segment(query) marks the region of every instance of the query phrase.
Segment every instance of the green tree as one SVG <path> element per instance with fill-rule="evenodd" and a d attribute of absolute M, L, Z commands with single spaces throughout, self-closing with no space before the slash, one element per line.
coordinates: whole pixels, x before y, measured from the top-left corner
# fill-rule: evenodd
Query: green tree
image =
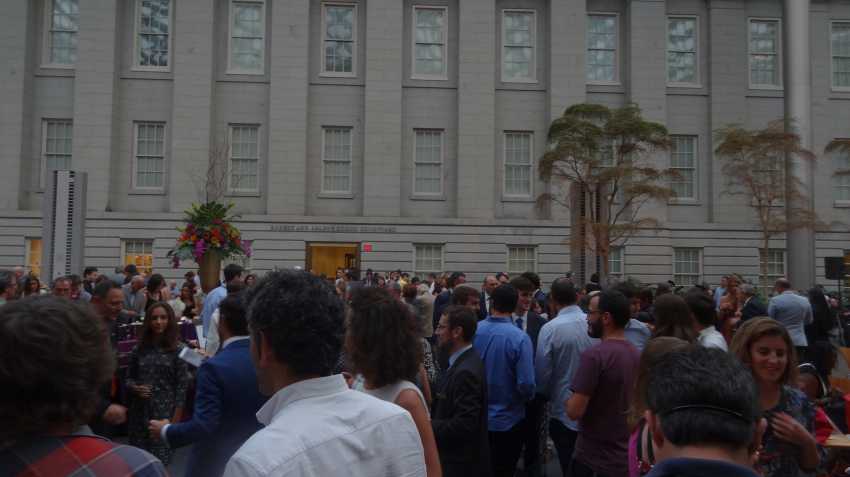
<path fill-rule="evenodd" d="M 660 223 L 656 218 L 639 215 L 642 207 L 651 200 L 666 201 L 674 195 L 668 181 L 677 175 L 672 169 L 656 167 L 651 158 L 655 152 L 670 149 L 670 140 L 668 132 L 664 125 L 644 119 L 638 105 L 630 104 L 621 108 L 611 109 L 603 105 L 582 103 L 571 106 L 550 125 L 548 136 L 549 148 L 540 160 L 539 174 L 543 180 L 569 184 L 570 191 L 563 193 L 545 193 L 538 197 L 537 206 L 542 209 L 553 203 L 569 208 L 573 216 L 573 226 L 570 241 L 575 250 L 593 253 L 601 262 L 597 270 L 604 279 L 608 273 L 608 259 L 611 247 L 617 245 L 621 246 L 641 230 L 657 227 Z"/>
<path fill-rule="evenodd" d="M 730 125 L 715 131 L 715 141 L 718 145 L 715 151 L 721 161 L 721 171 L 725 179 L 725 193 L 743 197 L 747 205 L 753 210 L 760 233 L 760 282 L 762 287 L 768 287 L 768 269 L 769 243 L 772 238 L 798 228 L 815 228 L 819 222 L 812 208 L 798 206 L 808 202 L 803 183 L 795 176 L 786 174 L 786 157 L 796 156 L 805 161 L 813 161 L 816 155 L 802 147 L 800 136 L 786 129 L 785 120 L 777 120 L 769 123 L 765 129 L 750 130 L 737 125 Z M 795 207 L 790 212 L 787 207 Z"/>

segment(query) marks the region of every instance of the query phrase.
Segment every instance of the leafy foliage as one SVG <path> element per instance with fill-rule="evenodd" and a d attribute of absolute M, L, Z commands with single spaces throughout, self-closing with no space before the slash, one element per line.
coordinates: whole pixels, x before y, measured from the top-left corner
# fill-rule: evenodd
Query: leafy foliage
<path fill-rule="evenodd" d="M 236 256 L 251 256 L 251 242 L 242 240 L 240 230 L 229 222 L 239 217 L 231 213 L 233 203 L 226 205 L 216 201 L 193 205 L 185 211 L 187 226 L 178 228 L 180 235 L 174 248 L 166 255 L 171 258 L 173 266 L 178 267 L 181 259 L 193 259 L 199 263 L 202 257 L 208 253 L 216 254 L 224 259 Z"/>
<path fill-rule="evenodd" d="M 800 205 L 809 202 L 804 193 L 804 185 L 795 175 L 787 175 L 785 160 L 790 154 L 804 161 L 813 161 L 816 155 L 802 147 L 800 137 L 788 128 L 783 120 L 769 122 L 766 128 L 758 130 L 749 130 L 737 125 L 729 125 L 715 132 L 715 140 L 718 145 L 715 151 L 722 162 L 721 170 L 726 179 L 725 190 L 726 194 L 744 196 L 756 216 L 761 234 L 761 257 L 768 257 L 770 239 L 791 230 L 802 228 L 815 228 L 818 224 L 818 219 L 813 209 Z M 761 282 L 767 284 L 767 260 L 761 260 Z"/>
<path fill-rule="evenodd" d="M 638 106 L 633 104 L 617 109 L 611 109 L 603 105 L 583 103 L 570 106 L 561 117 L 553 120 L 548 133 L 549 148 L 539 162 L 540 177 L 545 181 L 561 181 L 572 185 L 579 197 L 563 197 L 552 193 L 542 194 L 537 201 L 538 209 L 554 202 L 572 210 L 579 223 L 579 233 L 574 232 L 571 237 L 573 244 L 603 257 L 603 271 L 607 273 L 607 260 L 610 248 L 613 244 L 623 244 L 640 230 L 658 226 L 657 219 L 639 216 L 639 212 L 646 203 L 653 200 L 666 200 L 674 196 L 668 181 L 678 175 L 673 169 L 656 168 L 648 158 L 657 151 L 670 149 L 670 140 L 667 129 L 661 124 L 644 119 Z"/>

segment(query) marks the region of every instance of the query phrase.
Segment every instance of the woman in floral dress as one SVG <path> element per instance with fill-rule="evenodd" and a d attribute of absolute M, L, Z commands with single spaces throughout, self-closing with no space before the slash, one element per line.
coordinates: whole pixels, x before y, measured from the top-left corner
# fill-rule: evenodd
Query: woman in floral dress
<path fill-rule="evenodd" d="M 159 302 L 151 305 L 146 313 L 139 343 L 131 353 L 127 382 L 127 387 L 130 398 L 130 406 L 128 414 L 128 432 L 130 445 L 142 448 L 152 453 L 167 465 L 171 456 L 171 449 L 160 440 L 150 438 L 148 427 L 149 420 L 168 419 L 172 422 L 180 422 L 189 380 L 188 368 L 185 362 L 177 357 L 184 346 L 179 342 L 179 328 L 172 308 L 166 303 Z"/>

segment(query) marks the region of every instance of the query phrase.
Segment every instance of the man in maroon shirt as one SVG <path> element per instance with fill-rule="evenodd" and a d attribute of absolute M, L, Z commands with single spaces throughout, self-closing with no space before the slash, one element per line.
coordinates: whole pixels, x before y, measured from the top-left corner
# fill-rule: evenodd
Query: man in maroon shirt
<path fill-rule="evenodd" d="M 573 394 L 566 403 L 567 413 L 570 419 L 579 421 L 579 433 L 571 466 L 571 477 L 616 477 L 628 475 L 628 444 L 629 432 L 626 419 L 640 357 L 637 349 L 625 339 L 624 328 L 630 320 L 629 300 L 619 291 L 608 290 L 592 296 L 587 315 L 589 336 L 603 339 L 599 345 L 586 349 L 581 355 L 578 369 L 572 383 Z"/>

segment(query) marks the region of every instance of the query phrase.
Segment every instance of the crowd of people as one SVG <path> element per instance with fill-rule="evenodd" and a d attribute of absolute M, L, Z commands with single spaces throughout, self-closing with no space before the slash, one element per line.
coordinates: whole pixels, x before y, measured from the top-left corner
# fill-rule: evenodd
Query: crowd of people
<path fill-rule="evenodd" d="M 555 279 L 546 291 L 535 273 L 487 275 L 479 287 L 460 272 L 418 278 L 396 270 L 386 275 L 340 270 L 330 279 L 299 270 L 274 271 L 258 278 L 232 263 L 223 269 L 223 283 L 204 293 L 192 271 L 179 286 L 156 273 L 144 275 L 131 265 L 103 275 L 95 268 L 51 281 L 48 288 L 21 269 L 0 271 L 0 404 L 0 476 L 163 476 L 176 448 L 191 445 L 187 476 L 544 476 L 547 462 L 555 459 L 564 477 L 781 476 L 828 475 L 842 456 L 828 453 L 824 444 L 832 433 L 848 433 L 849 398 L 830 386 L 830 380 L 844 336 L 840 306 L 817 287 L 802 296 L 786 278 L 777 280 L 770 300 L 759 297 L 759 289 L 730 274 L 714 289 L 704 284 L 686 288 L 667 282 L 648 287 L 631 282 L 578 284 L 568 276 Z"/>

